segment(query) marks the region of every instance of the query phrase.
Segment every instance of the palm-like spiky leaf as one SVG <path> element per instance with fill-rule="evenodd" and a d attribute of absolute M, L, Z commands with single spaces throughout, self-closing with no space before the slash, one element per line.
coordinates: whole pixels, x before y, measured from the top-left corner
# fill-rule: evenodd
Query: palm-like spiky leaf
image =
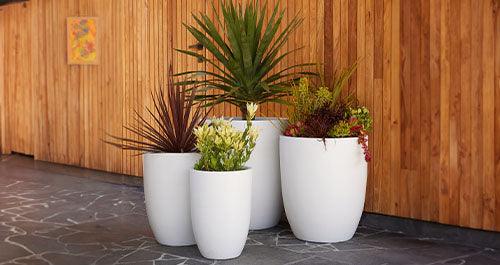
<path fill-rule="evenodd" d="M 208 113 L 199 105 L 195 101 L 197 94 L 196 88 L 188 89 L 188 84 L 179 85 L 174 83 L 173 76 L 172 66 L 169 67 L 169 80 L 167 88 L 167 97 L 162 87 L 155 92 L 151 91 L 151 96 L 153 100 L 153 109 L 146 108 L 147 114 L 151 118 L 151 122 L 135 110 L 135 125 L 123 126 L 126 130 L 143 139 L 141 140 L 136 140 L 132 138 L 128 138 L 109 135 L 111 139 L 104 142 L 126 150 L 134 150 L 143 153 L 151 152 L 156 153 L 175 153 L 194 152 L 195 148 L 196 138 L 194 134 L 194 128 L 205 123 Z"/>
<path fill-rule="evenodd" d="M 258 0 L 250 1 L 244 6 L 235 4 L 230 0 L 219 0 L 221 11 L 221 16 L 212 2 L 215 20 L 211 20 L 206 14 L 193 14 L 195 25 L 183 24 L 193 36 L 212 56 L 207 56 L 190 51 L 178 49 L 178 52 L 194 57 L 214 67 L 215 71 L 186 71 L 175 75 L 180 76 L 190 76 L 197 75 L 197 78 L 191 78 L 189 82 L 203 89 L 219 89 L 222 94 L 216 95 L 198 95 L 195 100 L 205 100 L 209 106 L 223 102 L 227 102 L 238 106 L 244 114 L 247 101 L 259 104 L 266 102 L 286 103 L 278 99 L 289 94 L 289 87 L 302 75 L 314 75 L 315 73 L 308 71 L 300 71 L 301 68 L 316 65 L 312 63 L 308 63 L 286 66 L 282 69 L 275 69 L 285 58 L 301 49 L 299 48 L 279 54 L 293 32 L 299 27 L 303 20 L 297 15 L 292 18 L 289 23 L 281 27 L 286 9 L 279 9 L 279 4 L 275 5 L 266 24 L 265 19 L 267 15 L 267 2 L 261 6 Z M 200 74 L 206 78 L 199 78 Z"/>

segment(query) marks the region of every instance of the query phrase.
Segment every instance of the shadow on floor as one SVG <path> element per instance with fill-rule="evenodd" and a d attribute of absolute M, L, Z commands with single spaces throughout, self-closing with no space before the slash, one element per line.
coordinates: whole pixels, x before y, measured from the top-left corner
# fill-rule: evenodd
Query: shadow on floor
<path fill-rule="evenodd" d="M 112 181 L 126 176 L 102 177 L 105 173 L 40 162 L 17 156 L 1 157 L 0 166 L 0 264 L 147 264 L 151 265 L 182 264 L 305 264 L 482 264 L 500 264 L 500 253 L 496 250 L 476 246 L 456 244 L 442 240 L 413 237 L 400 233 L 360 226 L 354 238 L 348 242 L 332 244 L 319 244 L 304 242 L 296 239 L 285 223 L 269 230 L 251 232 L 242 256 L 234 260 L 214 262 L 201 257 L 196 247 L 167 247 L 156 244 L 148 225 L 142 187 L 111 183 L 125 183 L 130 180 Z"/>

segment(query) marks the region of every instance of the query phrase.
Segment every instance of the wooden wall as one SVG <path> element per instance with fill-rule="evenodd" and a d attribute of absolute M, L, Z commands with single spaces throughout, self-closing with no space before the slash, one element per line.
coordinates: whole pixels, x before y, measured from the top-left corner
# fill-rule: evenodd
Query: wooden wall
<path fill-rule="evenodd" d="M 477 228 L 500 231 L 500 19 L 498 15 L 500 0 L 418 0 L 414 1 L 394 0 L 326 0 L 325 5 L 325 58 L 327 74 L 331 76 L 334 71 L 362 58 L 356 75 L 349 88 L 356 93 L 359 100 L 370 108 L 374 115 L 374 131 L 371 136 L 371 145 L 374 158 L 370 168 L 366 209 L 375 212 Z"/>
<path fill-rule="evenodd" d="M 134 123 L 133 109 L 146 113 L 144 106 L 150 106 L 149 89 L 165 83 L 168 66 L 171 62 L 177 71 L 199 68 L 200 64 L 193 59 L 172 52 L 172 48 L 186 48 L 196 42 L 181 25 L 182 22 L 193 23 L 191 12 L 208 12 L 210 16 L 214 15 L 209 1 L 163 0 L 32 0 L 25 4 L 9 5 L 0 12 L 0 32 L 3 32 L 6 60 L 1 61 L 6 67 L 3 72 L 4 82 L 0 83 L 0 90 L 5 94 L 3 108 L 7 114 L 5 118 L 6 140 L 2 143 L 3 153 L 12 151 L 33 155 L 36 159 L 140 176 L 142 169 L 141 158 L 102 143 L 106 133 L 134 137 L 123 130 L 122 125 Z M 100 20 L 100 64 L 96 66 L 82 66 L 68 65 L 66 55 L 66 18 L 73 16 L 97 16 Z M 287 48 L 307 46 L 287 62 L 320 61 L 322 56 L 323 36 L 323 1 L 309 3 L 299 0 L 287 0 L 281 2 L 288 7 L 286 19 L 300 10 L 307 18 L 303 26 L 291 40 Z M 282 115 L 282 107 L 272 104 L 262 107 L 260 115 Z M 214 111 L 214 115 L 237 115 L 237 109 L 229 105 L 222 105 Z M 269 1 L 269 12 L 277 0 Z"/>
<path fill-rule="evenodd" d="M 499 0 L 320 0 L 314 1 L 284 0 L 288 17 L 300 10 L 307 20 L 289 43 L 288 48 L 305 45 L 306 49 L 288 62 L 320 61 L 325 63 L 325 75 L 330 78 L 335 71 L 360 59 L 360 66 L 349 87 L 372 111 L 375 121 L 370 143 L 374 158 L 370 168 L 366 207 L 368 211 L 483 229 L 500 231 L 500 33 Z M 212 13 L 207 1 L 165 0 L 32 0 L 27 4 L 11 5 L 0 10 L 0 146 L 3 152 L 14 151 L 33 155 L 38 159 L 128 174 L 141 175 L 141 159 L 103 144 L 104 133 L 126 134 L 121 125 L 133 122 L 132 109 L 142 110 L 149 104 L 148 89 L 165 82 L 167 65 L 172 61 L 177 71 L 200 66 L 191 59 L 171 53 L 171 47 L 185 48 L 195 42 L 180 25 L 182 21 L 191 23 L 190 13 L 195 10 Z M 68 66 L 66 62 L 66 42 L 65 19 L 69 16 L 98 16 L 101 21 L 101 64 L 97 66 Z M 278 115 L 284 113 L 282 106 L 264 106 L 261 115 Z M 224 105 L 215 110 L 216 115 L 233 115 L 237 113 L 234 107 Z"/>
<path fill-rule="evenodd" d="M 18 23 L 19 20 L 23 20 L 27 18 L 27 12 L 19 12 L 17 8 L 7 16 L 4 15 L 0 16 L 0 40 L 2 40 L 0 55 L 2 59 L 0 63 L 0 69 L 3 69 L 0 79 L 0 97 L 0 134 L 2 142 L 1 146 L 4 151 L 13 150 L 23 153 L 32 154 L 33 150 L 33 130 L 32 94 L 33 88 L 31 82 L 31 61 L 26 59 L 31 58 L 29 44 L 31 40 L 30 36 L 27 31 L 21 30 L 22 23 Z M 16 17 L 16 20 L 9 19 L 9 16 Z"/>

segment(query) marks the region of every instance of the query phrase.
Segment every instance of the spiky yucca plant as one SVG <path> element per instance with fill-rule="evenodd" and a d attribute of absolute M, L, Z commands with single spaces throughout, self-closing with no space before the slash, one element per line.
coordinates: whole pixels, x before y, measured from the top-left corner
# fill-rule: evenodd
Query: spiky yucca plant
<path fill-rule="evenodd" d="M 196 137 L 194 133 L 195 128 L 204 124 L 207 118 L 208 112 L 195 102 L 196 89 L 192 89 L 188 92 L 188 87 L 174 84 L 172 65 L 169 68 L 169 81 L 167 87 L 167 95 L 162 88 L 151 94 L 153 101 L 153 109 L 146 108 L 149 117 L 145 117 L 135 110 L 136 124 L 132 125 L 124 126 L 124 129 L 142 138 L 144 140 L 137 140 L 132 138 L 128 138 L 109 135 L 111 139 L 104 142 L 126 150 L 131 150 L 140 151 L 141 154 L 149 152 L 156 153 L 183 153 L 196 151 Z"/>
<path fill-rule="evenodd" d="M 196 26 L 183 24 L 194 37 L 214 57 L 186 50 L 176 50 L 182 53 L 195 57 L 213 67 L 215 71 L 196 70 L 188 71 L 177 74 L 179 76 L 199 76 L 188 82 L 204 89 L 219 89 L 222 94 L 212 95 L 198 95 L 196 100 L 205 100 L 209 106 L 224 102 L 238 106 L 242 113 L 242 117 L 246 117 L 246 103 L 254 103 L 259 104 L 267 102 L 287 103 L 280 98 L 289 94 L 290 84 L 298 80 L 299 75 L 311 75 L 315 73 L 299 70 L 303 67 L 315 64 L 308 63 L 291 65 L 280 69 L 276 69 L 285 58 L 301 48 L 280 53 L 290 36 L 304 20 L 296 14 L 287 25 L 282 26 L 285 9 L 279 9 L 279 4 L 276 4 L 267 23 L 265 19 L 267 15 L 267 2 L 261 6 L 258 0 L 250 1 L 245 5 L 236 5 L 230 0 L 219 0 L 222 15 L 217 11 L 212 1 L 212 7 L 214 11 L 215 22 L 203 12 L 197 15 L 193 14 Z M 201 74 L 205 78 L 198 78 Z"/>

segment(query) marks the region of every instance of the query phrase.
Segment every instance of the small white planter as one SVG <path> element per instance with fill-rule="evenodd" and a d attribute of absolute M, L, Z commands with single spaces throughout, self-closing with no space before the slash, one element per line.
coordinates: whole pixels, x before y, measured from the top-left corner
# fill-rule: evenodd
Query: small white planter
<path fill-rule="evenodd" d="M 367 166 L 362 149 L 358 142 L 358 138 L 338 138 L 325 140 L 314 138 L 303 138 L 280 136 L 280 147 L 281 172 L 284 206 L 288 221 L 295 236 L 302 240 L 316 242 L 339 242 L 348 240 L 352 238 L 356 230 L 363 211 L 366 190 Z"/>
<path fill-rule="evenodd" d="M 185 246 L 195 244 L 190 215 L 189 179 L 190 171 L 194 166 L 200 155 L 196 153 L 149 153 L 144 155 L 143 162 L 144 187 L 146 207 L 149 223 L 156 239 L 161 244 L 171 246 Z"/>
<path fill-rule="evenodd" d="M 191 211 L 193 230 L 198 247 L 202 255 L 209 259 L 231 259 L 239 256 L 244 248 L 247 238 L 250 220 L 251 200 L 252 171 L 248 169 L 240 171 L 222 172 L 214 172 L 191 170 Z"/>
<path fill-rule="evenodd" d="M 281 192 L 279 154 L 280 121 L 274 118 L 258 118 L 253 121 L 253 126 L 258 129 L 259 133 L 255 148 L 251 155 L 250 160 L 245 164 L 253 170 L 252 191 L 252 205 L 250 227 L 251 230 L 258 230 L 265 229 L 276 226 L 279 222 L 283 211 L 283 204 Z M 232 126 L 240 130 L 244 130 L 247 125 L 246 121 L 240 120 L 232 120 Z"/>

